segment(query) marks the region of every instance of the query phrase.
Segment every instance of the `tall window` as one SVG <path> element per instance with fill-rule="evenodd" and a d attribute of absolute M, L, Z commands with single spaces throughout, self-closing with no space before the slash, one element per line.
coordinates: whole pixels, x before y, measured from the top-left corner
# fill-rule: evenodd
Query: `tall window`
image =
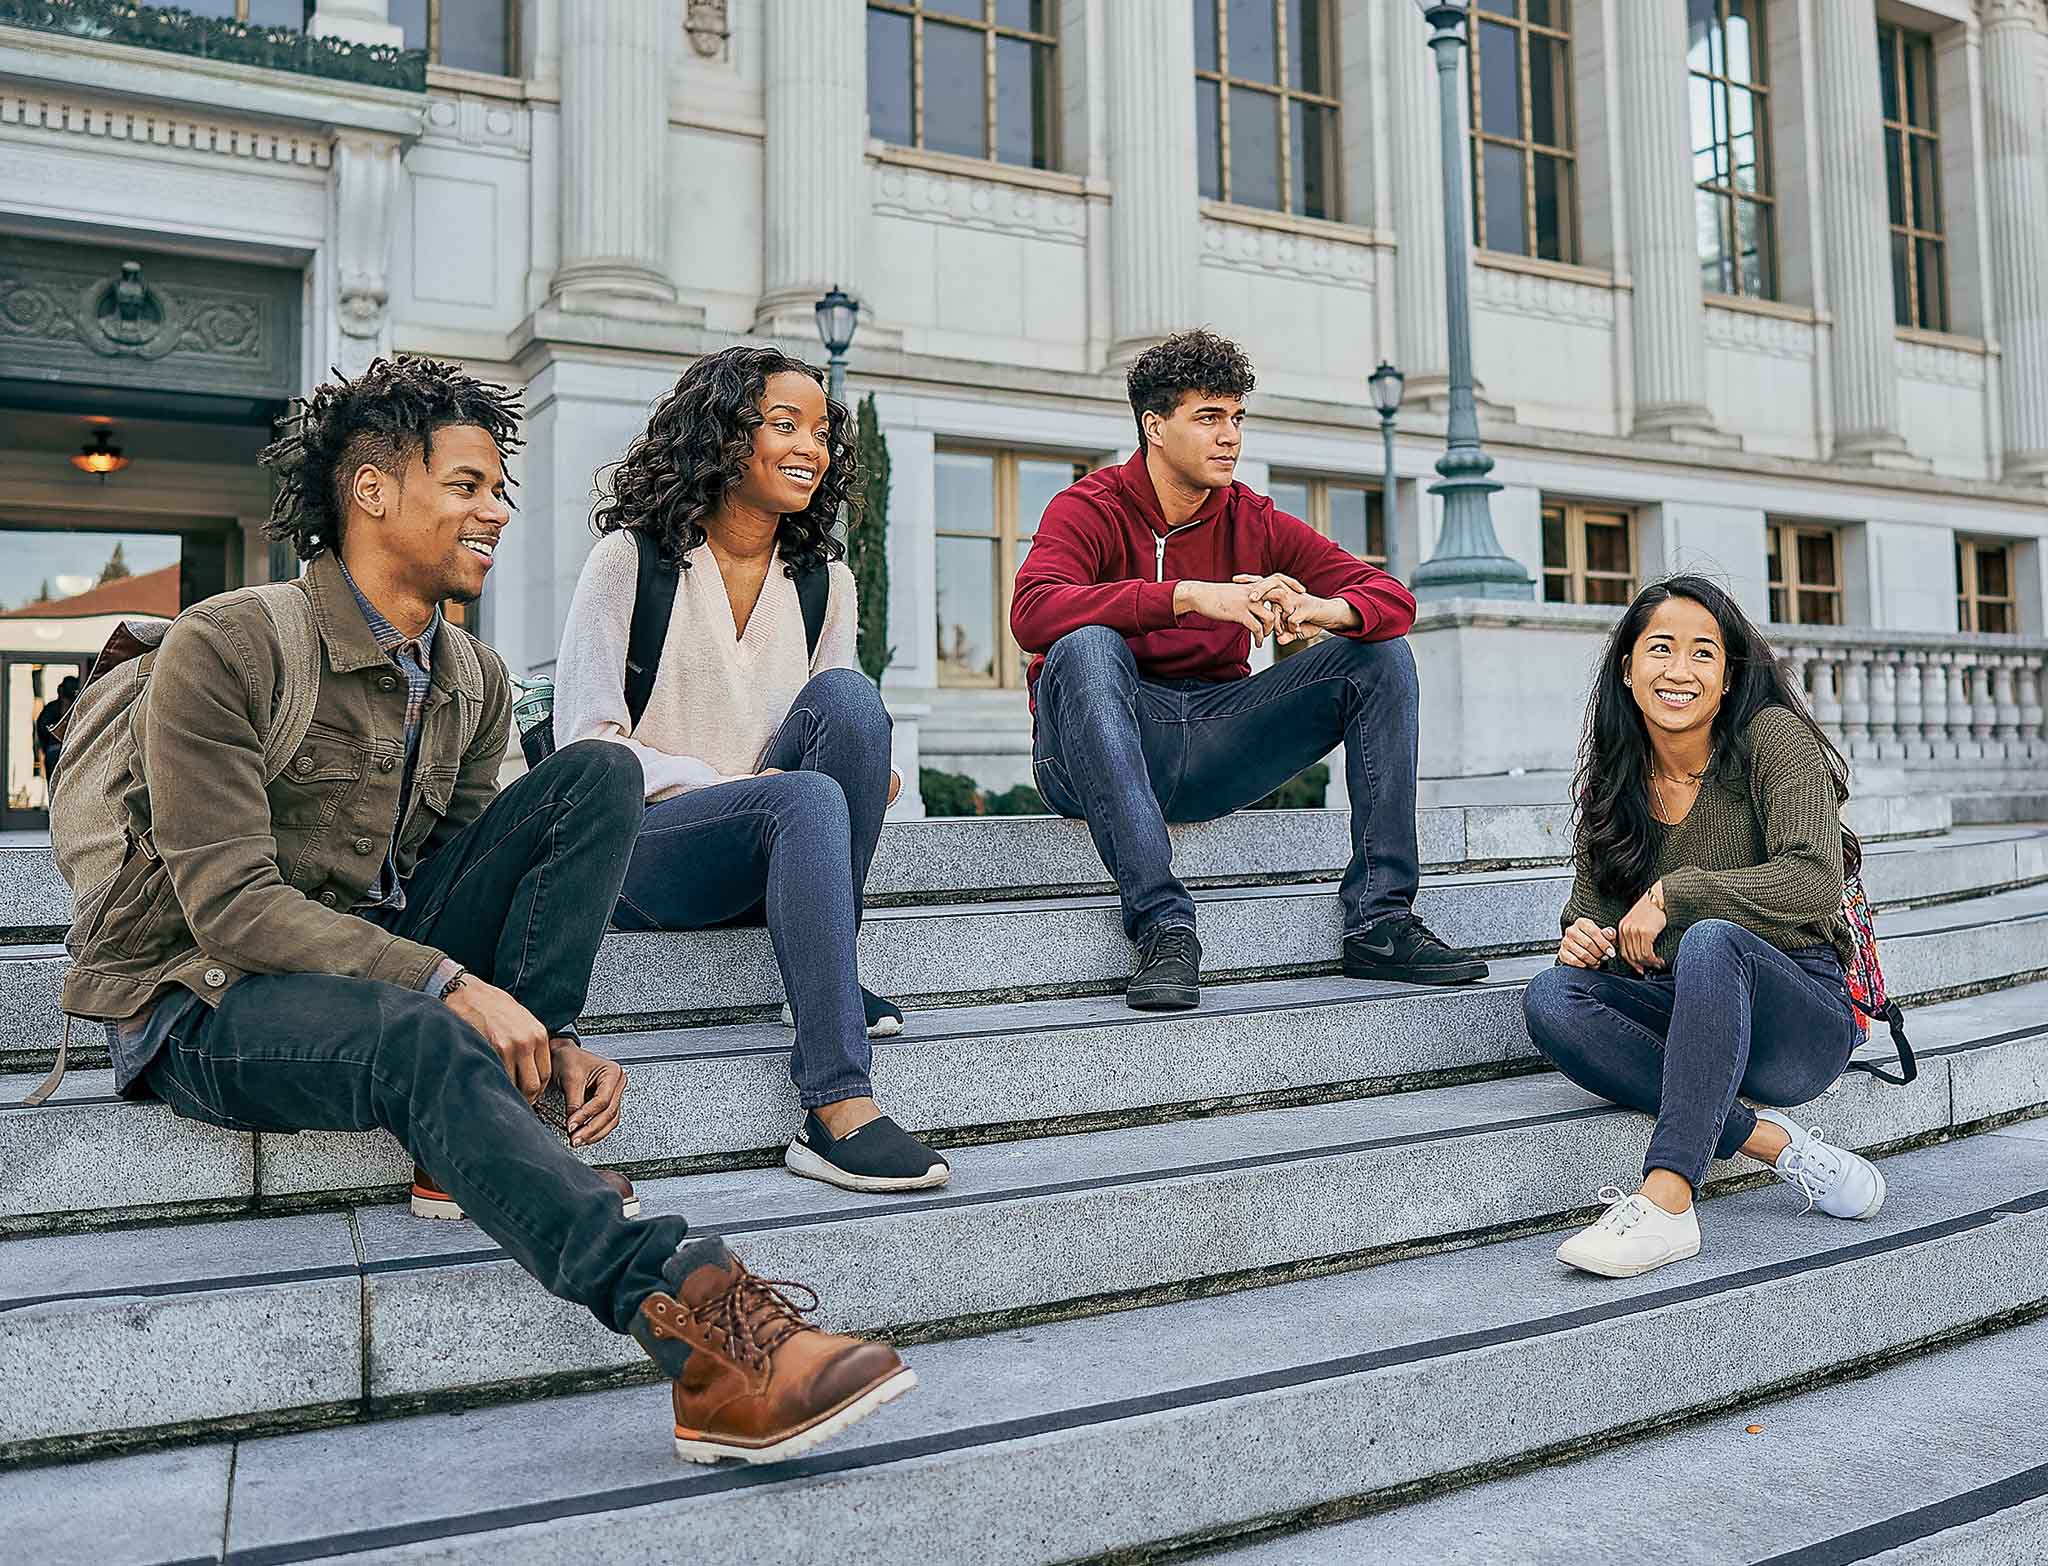
<path fill-rule="evenodd" d="M 1777 623 L 1820 625 L 1845 624 L 1838 530 L 1773 520 L 1767 523 L 1769 619 Z"/>
<path fill-rule="evenodd" d="M 1047 502 L 1090 469 L 1090 463 L 1073 458 L 984 450 L 940 450 L 935 457 L 937 642 L 941 685 L 1017 688 L 1023 684 L 1024 657 L 1009 634 L 1008 617 L 1016 568 L 1025 558 Z"/>
<path fill-rule="evenodd" d="M 1710 293 L 1774 299 L 1778 293 L 1769 137 L 1769 108 L 1763 0 L 1690 0 L 1689 52 L 1693 153 L 1699 252 L 1705 290 Z"/>
<path fill-rule="evenodd" d="M 1268 494 L 1279 509 L 1301 519 L 1351 553 L 1375 565 L 1384 567 L 1387 556 L 1381 493 L 1377 489 L 1343 481 L 1303 476 L 1274 476 L 1269 483 Z"/>
<path fill-rule="evenodd" d="M 867 13 L 868 108 L 871 134 L 892 144 L 1040 169 L 1052 168 L 1056 161 L 1056 0 L 871 0 Z"/>
<path fill-rule="evenodd" d="M 177 8 L 202 17 L 241 22 L 255 27 L 302 29 L 313 7 L 312 0 L 179 0 Z"/>
<path fill-rule="evenodd" d="M 1958 584 L 1958 626 L 1963 632 L 2012 633 L 2019 629 L 2011 544 L 2000 541 L 1958 537 L 1956 546 Z"/>
<path fill-rule="evenodd" d="M 1207 198 L 1332 220 L 1339 218 L 1337 54 L 1329 0 L 1194 0 L 1200 191 Z"/>
<path fill-rule="evenodd" d="M 1633 598 L 1637 585 L 1633 516 L 1629 511 L 1550 502 L 1542 510 L 1543 589 L 1545 602 L 1624 605 Z"/>
<path fill-rule="evenodd" d="M 1878 28 L 1896 324 L 1940 332 L 1949 330 L 1945 241 L 1940 183 L 1940 144 L 1936 108 L 1933 42 L 1928 36 L 1887 25 Z"/>
<path fill-rule="evenodd" d="M 1569 0 L 1479 0 L 1471 52 L 1475 227 L 1483 249 L 1573 263 L 1579 260 L 1570 59 Z"/>
<path fill-rule="evenodd" d="M 497 75 L 517 75 L 516 0 L 389 0 L 388 18 L 403 29 L 405 48 L 424 50 L 432 64 Z"/>

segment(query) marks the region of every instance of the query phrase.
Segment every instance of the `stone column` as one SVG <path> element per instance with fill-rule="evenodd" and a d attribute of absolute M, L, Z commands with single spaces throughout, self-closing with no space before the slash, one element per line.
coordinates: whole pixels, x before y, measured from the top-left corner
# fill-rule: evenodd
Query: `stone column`
<path fill-rule="evenodd" d="M 1834 459 L 1890 466 L 1911 465 L 1901 434 L 1896 347 L 1875 8 L 1853 1 L 1814 7 L 1819 165 L 1826 173 L 1816 186 L 1823 235 L 1826 306 L 1832 316 L 1831 345 Z"/>
<path fill-rule="evenodd" d="M 669 4 L 647 0 L 632 5 L 576 4 L 560 6 L 561 136 L 560 178 L 561 258 L 551 285 L 556 305 L 571 312 L 674 318 L 676 291 L 668 272 L 666 230 L 667 204 L 668 64 L 676 15 Z"/>
<path fill-rule="evenodd" d="M 757 312 L 756 330 L 816 346 L 815 301 L 836 285 L 866 305 L 861 275 L 869 218 L 866 142 L 865 10 L 861 0 L 808 0 L 802 4 L 762 6 L 766 116 L 764 290 Z M 864 310 L 859 339 L 871 345 L 874 333 Z"/>
<path fill-rule="evenodd" d="M 2048 275 L 2041 262 L 2048 249 L 2048 130 L 2038 96 L 2039 0 L 1984 0 L 1983 13 L 1987 204 L 1985 217 L 1994 307 L 1993 329 L 2001 347 L 2000 383 L 2003 418 L 2003 476 L 2009 480 L 2048 481 Z"/>
<path fill-rule="evenodd" d="M 376 357 L 390 350 L 388 283 L 389 256 L 396 204 L 403 179 L 398 138 L 371 132 L 349 131 L 337 135 L 333 152 L 335 294 L 337 336 L 332 363 L 347 376 L 359 375 Z"/>
<path fill-rule="evenodd" d="M 1199 228 L 1192 12 L 1184 0 L 1120 0 L 1106 8 L 1108 157 L 1113 188 L 1110 208 L 1111 360 L 1127 360 L 1162 337 L 1200 324 L 1198 276 Z"/>
<path fill-rule="evenodd" d="M 1443 236 L 1444 224 L 1437 74 L 1429 44 L 1430 28 L 1412 4 L 1398 3 L 1384 7 L 1388 47 L 1384 65 L 1387 101 L 1388 167 L 1395 244 L 1394 277 L 1398 364 L 1406 376 L 1405 403 L 1441 404 L 1448 398 L 1448 330 Z"/>
<path fill-rule="evenodd" d="M 1618 11 L 1618 79 L 1623 123 L 1631 133 L 1621 149 L 1633 294 L 1632 323 L 1636 434 L 1690 442 L 1729 443 L 1715 433 L 1708 403 L 1704 309 L 1695 212 L 1685 6 L 1675 4 L 1623 4 Z"/>

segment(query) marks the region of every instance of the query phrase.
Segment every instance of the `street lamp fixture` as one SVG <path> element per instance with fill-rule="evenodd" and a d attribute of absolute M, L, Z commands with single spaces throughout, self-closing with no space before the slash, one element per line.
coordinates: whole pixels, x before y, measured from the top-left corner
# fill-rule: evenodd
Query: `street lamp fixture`
<path fill-rule="evenodd" d="M 1433 30 L 1429 43 L 1436 56 L 1439 88 L 1450 380 L 1447 448 L 1436 467 L 1441 479 L 1430 491 L 1443 497 L 1443 520 L 1434 556 L 1416 569 L 1412 585 L 1417 599 L 1463 598 L 1533 598 L 1533 583 L 1523 565 L 1502 553 L 1490 514 L 1489 496 L 1504 487 L 1489 476 L 1494 464 L 1481 445 L 1471 365 L 1471 312 L 1464 173 L 1469 161 L 1466 126 L 1460 112 L 1460 73 L 1470 6 L 1445 0 L 1415 0 L 1416 7 Z"/>
<path fill-rule="evenodd" d="M 860 304 L 836 285 L 815 303 L 814 311 L 820 335 L 828 354 L 829 372 L 828 391 L 833 400 L 842 402 L 846 356 L 858 326 Z"/>
<path fill-rule="evenodd" d="M 1405 383 L 1404 373 L 1383 360 L 1367 381 L 1372 399 L 1380 416 L 1384 450 L 1382 498 L 1382 521 L 1387 573 L 1399 579 L 1405 574 L 1400 552 L 1394 433 L 1396 415 L 1401 404 Z"/>

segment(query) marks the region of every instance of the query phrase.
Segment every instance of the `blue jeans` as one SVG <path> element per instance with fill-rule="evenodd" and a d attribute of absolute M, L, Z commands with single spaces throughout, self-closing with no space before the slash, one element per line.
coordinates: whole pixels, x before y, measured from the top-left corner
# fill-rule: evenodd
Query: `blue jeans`
<path fill-rule="evenodd" d="M 1664 1168 L 1699 1186 L 1711 1159 L 1731 1157 L 1756 1130 L 1756 1114 L 1736 1098 L 1738 1093 L 1775 1107 L 1808 1102 L 1841 1075 L 1860 1037 L 1836 951 L 1826 946 L 1785 953 L 1732 921 L 1703 920 L 1684 931 L 1672 970 L 1643 976 L 1561 966 L 1539 972 L 1525 991 L 1524 1011 L 1533 1042 L 1566 1076 L 1604 1099 L 1657 1116 L 1644 1170 Z"/>
<path fill-rule="evenodd" d="M 1084 818 L 1103 861 L 1118 885 L 1126 934 L 1137 943 L 1162 926 L 1195 926 L 1195 908 L 1187 889 L 1172 873 L 1167 821 L 1213 820 L 1260 800 L 1343 743 L 1353 851 L 1340 887 L 1344 931 L 1351 934 L 1412 907 L 1419 873 L 1415 806 L 1419 691 L 1413 656 L 1405 640 L 1367 642 L 1332 635 L 1250 678 L 1219 682 L 1142 680 L 1125 638 L 1106 627 L 1089 626 L 1064 635 L 1051 647 L 1037 683 L 1033 770 L 1042 796 L 1061 815 Z"/>
<path fill-rule="evenodd" d="M 760 762 L 781 775 L 738 780 L 692 791 L 647 808 L 614 918 L 621 929 L 693 930 L 736 920 L 762 905 L 783 982 L 797 1021 L 790 1071 L 806 1109 L 871 1094 L 871 1055 L 857 970 L 856 941 L 865 884 L 886 809 L 892 723 L 876 689 L 858 670 L 834 669 L 816 675 L 800 693 Z"/>

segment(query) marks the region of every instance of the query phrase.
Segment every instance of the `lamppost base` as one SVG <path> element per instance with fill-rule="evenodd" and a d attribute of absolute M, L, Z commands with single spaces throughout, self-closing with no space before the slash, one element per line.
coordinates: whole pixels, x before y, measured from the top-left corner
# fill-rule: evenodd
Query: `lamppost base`
<path fill-rule="evenodd" d="M 1534 595 L 1534 584 L 1523 564 L 1500 551 L 1489 513 L 1488 497 L 1504 486 L 1488 477 L 1463 475 L 1431 485 L 1431 492 L 1444 497 L 1444 517 L 1436 555 L 1416 568 L 1409 587 L 1418 601 L 1457 598 L 1530 600 Z M 1490 469 L 1492 463 L 1480 455 L 1477 460 Z"/>

